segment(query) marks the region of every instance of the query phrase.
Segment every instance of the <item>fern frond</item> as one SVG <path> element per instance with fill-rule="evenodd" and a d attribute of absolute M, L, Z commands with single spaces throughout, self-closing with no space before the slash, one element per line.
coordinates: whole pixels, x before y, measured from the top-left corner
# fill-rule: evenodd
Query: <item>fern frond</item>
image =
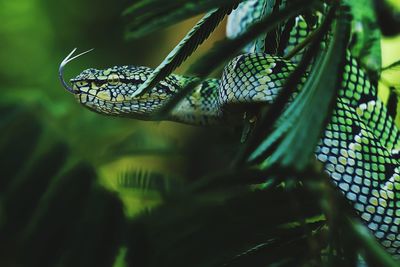
<path fill-rule="evenodd" d="M 317 55 L 324 38 L 330 29 L 335 15 L 333 11 L 327 13 L 327 15 L 320 26 L 312 34 L 314 38 L 306 39 L 305 41 L 309 47 L 305 52 L 297 67 L 290 75 L 281 92 L 274 103 L 266 112 L 262 112 L 259 121 L 256 126 L 251 137 L 247 142 L 246 145 L 238 156 L 235 162 L 245 162 L 251 153 L 255 153 L 256 149 L 264 155 L 269 155 L 276 147 L 279 142 L 288 131 L 294 122 L 294 115 L 297 110 L 290 110 L 294 106 L 290 106 L 284 113 L 284 110 L 296 90 L 301 82 L 301 80 L 310 65 Z M 299 46 L 303 46 L 302 42 Z M 294 50 L 300 51 L 295 48 Z"/>
<path fill-rule="evenodd" d="M 174 49 L 169 54 L 157 68 L 152 73 L 148 78 L 132 96 L 136 96 L 148 90 L 153 87 L 180 66 L 182 62 L 194 52 L 200 44 L 201 44 L 206 40 L 219 24 L 227 14 L 231 12 L 236 5 L 236 4 L 233 5 L 219 8 L 208 13 L 195 25 Z"/>
<path fill-rule="evenodd" d="M 127 20 L 132 20 L 132 22 L 127 25 L 125 37 L 128 39 L 137 38 L 174 24 L 197 15 L 208 12 L 213 9 L 222 7 L 237 6 L 242 0 L 210 0 L 184 1 L 180 0 L 176 1 L 144 0 L 127 8 L 123 13 Z"/>
<path fill-rule="evenodd" d="M 300 93 L 289 107 L 282 115 L 288 117 L 281 127 L 285 127 L 286 122 L 291 124 L 291 128 L 280 143 L 278 147 L 272 154 L 270 160 L 270 164 L 278 164 L 281 166 L 291 167 L 301 172 L 307 166 L 314 148 L 329 117 L 329 115 L 334 106 L 334 102 L 341 83 L 343 70 L 345 63 L 345 52 L 349 38 L 350 28 L 350 20 L 348 14 L 347 9 L 339 7 L 338 18 L 335 24 L 334 32 L 327 51 L 323 52 L 317 57 L 309 76 Z M 263 142 L 259 148 L 255 150 L 250 157 L 250 161 L 257 159 L 261 159 L 259 155 L 265 156 L 263 152 L 264 147 Z"/>
<path fill-rule="evenodd" d="M 269 16 L 252 25 L 247 31 L 237 38 L 232 40 L 225 40 L 216 46 L 191 67 L 190 72 L 196 75 L 198 78 L 190 83 L 180 91 L 167 103 L 161 108 L 155 116 L 158 118 L 162 118 L 167 114 L 194 88 L 217 68 L 224 63 L 239 53 L 242 48 L 262 34 L 272 30 L 282 22 L 290 18 L 299 14 L 304 10 L 317 1 L 311 0 L 297 0 L 299 1 L 294 1 L 283 10 Z"/>

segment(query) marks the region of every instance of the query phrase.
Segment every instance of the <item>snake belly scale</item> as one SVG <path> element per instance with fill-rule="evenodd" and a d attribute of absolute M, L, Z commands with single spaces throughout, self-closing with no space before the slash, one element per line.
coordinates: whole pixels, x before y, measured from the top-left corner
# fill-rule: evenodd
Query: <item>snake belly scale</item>
<path fill-rule="evenodd" d="M 326 171 L 340 190 L 352 204 L 364 222 L 388 252 L 400 259 L 400 174 L 399 153 L 400 149 L 399 132 L 392 118 L 388 113 L 382 101 L 378 99 L 376 86 L 370 81 L 354 57 L 348 52 L 347 60 L 341 89 L 331 118 L 315 151 L 316 158 L 322 162 Z M 226 65 L 221 79 L 209 79 L 203 82 L 181 101 L 170 114 L 169 120 L 196 125 L 206 125 L 228 123 L 229 107 L 238 105 L 260 103 L 268 104 L 273 103 L 289 75 L 295 69 L 299 54 L 291 60 L 286 60 L 281 56 L 264 54 L 266 36 L 262 36 L 247 46 L 243 54 L 233 59 Z M 81 104 L 94 111 L 111 116 L 122 116 L 151 121 L 153 113 L 195 78 L 172 74 L 149 91 L 137 97 L 130 97 L 153 71 L 149 67 L 117 66 L 105 70 L 87 69 L 70 81 L 73 88 L 69 88 Z M 228 37 L 235 37 L 256 21 L 272 12 L 271 0 L 249 0 L 240 4 L 228 19 Z M 300 15 L 292 26 L 285 53 L 305 38 L 310 30 Z"/>

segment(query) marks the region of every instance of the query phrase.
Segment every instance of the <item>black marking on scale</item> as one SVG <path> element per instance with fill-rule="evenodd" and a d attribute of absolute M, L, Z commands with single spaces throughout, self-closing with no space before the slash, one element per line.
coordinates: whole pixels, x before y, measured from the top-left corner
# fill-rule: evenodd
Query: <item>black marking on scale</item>
<path fill-rule="evenodd" d="M 395 89 L 394 87 L 390 87 L 390 93 L 387 104 L 387 109 L 389 114 L 393 119 L 396 118 L 397 113 L 398 99 L 398 95 L 396 94 Z"/>

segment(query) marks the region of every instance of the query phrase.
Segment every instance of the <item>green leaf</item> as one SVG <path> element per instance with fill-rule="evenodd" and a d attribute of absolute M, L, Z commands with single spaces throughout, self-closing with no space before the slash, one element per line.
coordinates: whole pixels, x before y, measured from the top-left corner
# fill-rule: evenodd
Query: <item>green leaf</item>
<path fill-rule="evenodd" d="M 381 32 L 376 20 L 375 9 L 373 0 L 360 0 L 356 1 L 348 0 L 344 0 L 344 3 L 350 7 L 353 18 L 353 25 L 351 41 L 349 48 L 353 57 L 356 58 L 361 65 L 368 73 L 370 77 L 375 79 L 378 77 L 382 67 L 381 56 Z"/>
<path fill-rule="evenodd" d="M 36 266 L 55 266 L 55 262 L 59 259 L 60 254 L 65 251 L 74 229 L 80 223 L 75 219 L 81 217 L 92 185 L 95 181 L 96 177 L 95 171 L 88 164 L 79 163 L 63 175 L 52 180 L 45 193 L 41 198 L 35 210 L 26 227 L 21 231 L 17 237 L 20 242 L 21 247 L 19 256 L 24 261 L 23 265 Z"/>
<path fill-rule="evenodd" d="M 399 60 L 397 61 L 396 61 L 389 65 L 383 68 L 382 67 L 382 71 L 387 71 L 398 70 L 398 69 L 400 66 L 400 60 Z"/>
<path fill-rule="evenodd" d="M 215 29 L 227 14 L 232 11 L 234 6 L 230 6 L 224 7 L 212 11 L 207 14 L 197 23 L 163 61 L 152 73 L 147 79 L 132 96 L 133 97 L 147 91 L 155 86 L 159 82 L 170 74 L 189 56 L 195 51 L 200 44 L 204 42 Z"/>
<path fill-rule="evenodd" d="M 379 26 L 381 31 L 384 36 L 395 36 L 400 34 L 400 15 L 399 17 L 400 12 L 399 5 L 393 5 L 397 1 L 379 0 L 373 0 L 375 9 L 376 17 Z"/>
<path fill-rule="evenodd" d="M 127 39 L 137 38 L 189 18 L 209 11 L 215 8 L 226 7 L 236 7 L 242 0 L 215 0 L 181 1 L 183 0 L 175 1 L 145 0 L 131 6 L 124 11 L 123 15 L 127 17 L 127 19 L 132 19 L 132 22 L 127 25 L 126 36 Z"/>
<path fill-rule="evenodd" d="M 40 153 L 34 160 L 33 164 L 24 163 L 29 167 L 23 174 L 13 178 L 8 189 L 3 195 L 1 203 L 3 211 L 7 214 L 5 223 L 0 230 L 8 234 L 6 235 L 14 236 L 26 226 L 26 224 L 30 219 L 38 205 L 40 199 L 45 193 L 48 186 L 66 162 L 68 153 L 68 147 L 62 143 L 55 143 L 54 145 Z"/>
<path fill-rule="evenodd" d="M 312 255 L 307 252 L 310 246 L 309 239 L 313 230 L 317 230 L 324 222 L 323 220 L 303 224 L 292 222 L 305 221 L 311 217 L 320 216 L 320 209 L 314 200 L 302 187 L 289 192 L 282 188 L 272 188 L 268 190 L 248 191 L 226 198 L 222 198 L 218 195 L 214 196 L 207 194 L 197 195 L 191 194 L 171 199 L 161 207 L 135 221 L 131 228 L 128 244 L 129 248 L 128 259 L 131 265 L 146 266 L 225 266 L 265 266 L 269 263 L 278 262 L 285 259 L 302 261 Z M 293 205 L 294 201 L 300 205 Z"/>
<path fill-rule="evenodd" d="M 286 20 L 299 14 L 307 8 L 312 8 L 315 1 L 311 0 L 300 0 L 296 1 L 292 1 L 286 8 L 279 12 L 274 13 L 253 24 L 249 29 L 237 38 L 223 42 L 219 44 L 192 66 L 191 70 L 188 72 L 197 74 L 202 77 L 210 73 L 210 69 L 212 70 L 216 69 L 219 65 L 224 63 L 228 60 L 231 59 L 240 52 L 242 48 L 246 46 L 250 42 L 258 37 L 262 34 L 267 33 L 275 29 L 278 25 Z"/>
<path fill-rule="evenodd" d="M 358 241 L 360 245 L 367 253 L 368 264 L 372 264 L 369 266 L 378 266 L 393 267 L 398 266 L 398 262 L 392 259 L 384 249 L 378 244 L 376 240 L 371 234 L 365 226 L 358 221 L 354 219 L 349 218 L 347 221 L 348 226 L 354 237 Z"/>
<path fill-rule="evenodd" d="M 284 9 L 265 18 L 254 24 L 244 33 L 236 39 L 223 41 L 194 64 L 189 72 L 196 74 L 198 78 L 191 81 L 157 112 L 155 116 L 156 118 L 161 119 L 165 116 L 188 94 L 209 75 L 217 68 L 225 62 L 234 57 L 244 47 L 250 42 L 258 37 L 262 34 L 271 31 L 282 22 L 290 18 L 299 14 L 304 10 L 315 2 L 314 0 L 297 0 L 299 1 L 294 1 Z"/>
<path fill-rule="evenodd" d="M 241 151 L 235 161 L 244 163 L 251 153 L 263 142 L 263 146 L 259 148 L 262 153 L 261 157 L 265 159 L 275 147 L 278 142 L 291 127 L 291 123 L 285 123 L 292 113 L 297 111 L 287 109 L 284 113 L 284 110 L 290 100 L 293 96 L 293 93 L 299 91 L 293 88 L 298 88 L 302 81 L 301 81 L 310 65 L 317 55 L 325 36 L 329 31 L 332 25 L 332 22 L 335 16 L 335 9 L 331 8 L 319 28 L 315 31 L 301 43 L 290 52 L 287 57 L 305 47 L 309 46 L 303 56 L 295 70 L 290 74 L 279 95 L 273 105 L 266 110 L 266 112 L 261 111 L 261 115 L 251 137 Z"/>
<path fill-rule="evenodd" d="M 390 116 L 392 116 L 392 118 L 396 118 L 397 113 L 397 109 L 399 101 L 399 93 L 397 93 L 394 87 L 389 87 L 390 91 L 387 104 L 387 111 Z"/>
<path fill-rule="evenodd" d="M 335 25 L 328 49 L 321 53 L 314 64 L 309 76 L 300 93 L 285 113 L 288 114 L 286 121 L 279 127 L 287 127 L 286 123 L 292 125 L 290 129 L 271 156 L 269 164 L 277 164 L 283 167 L 290 167 L 301 172 L 308 164 L 317 142 L 327 122 L 334 105 L 338 90 L 341 84 L 343 69 L 345 64 L 346 50 L 349 38 L 350 25 L 350 21 L 347 9 L 343 7 L 339 9 L 337 21 Z M 249 160 L 253 161 L 261 156 L 266 147 L 263 142 L 257 150 L 251 155 Z"/>
<path fill-rule="evenodd" d="M 124 217 L 122 204 L 118 197 L 102 188 L 98 187 L 94 187 L 89 196 L 87 205 L 84 208 L 83 216 L 75 219 L 80 223 L 71 236 L 68 248 L 63 251 L 63 255 L 58 266 L 62 267 L 75 266 L 87 266 L 108 267 L 112 266 L 123 238 L 124 222 Z"/>
<path fill-rule="evenodd" d="M 27 108 L 13 107 L 8 108 L 3 106 L 1 111 L 5 112 L 0 121 L 0 167 L 1 171 L 0 180 L 0 193 L 6 190 L 8 185 L 24 170 L 34 154 L 41 136 L 43 129 L 43 125 Z"/>

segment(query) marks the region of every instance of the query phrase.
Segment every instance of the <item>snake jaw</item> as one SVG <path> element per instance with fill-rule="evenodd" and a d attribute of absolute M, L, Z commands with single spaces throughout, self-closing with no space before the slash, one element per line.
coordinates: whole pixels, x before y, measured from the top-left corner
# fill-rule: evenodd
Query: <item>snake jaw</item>
<path fill-rule="evenodd" d="M 62 84 L 66 90 L 73 94 L 78 94 L 79 92 L 73 89 L 65 80 L 63 76 L 64 70 L 64 66 L 65 68 L 66 64 L 79 57 L 92 51 L 93 49 L 94 48 L 91 49 L 74 56 L 73 55 L 77 49 L 78 48 L 74 48 L 68 55 L 60 64 L 58 74 L 59 74 L 59 78 Z"/>

